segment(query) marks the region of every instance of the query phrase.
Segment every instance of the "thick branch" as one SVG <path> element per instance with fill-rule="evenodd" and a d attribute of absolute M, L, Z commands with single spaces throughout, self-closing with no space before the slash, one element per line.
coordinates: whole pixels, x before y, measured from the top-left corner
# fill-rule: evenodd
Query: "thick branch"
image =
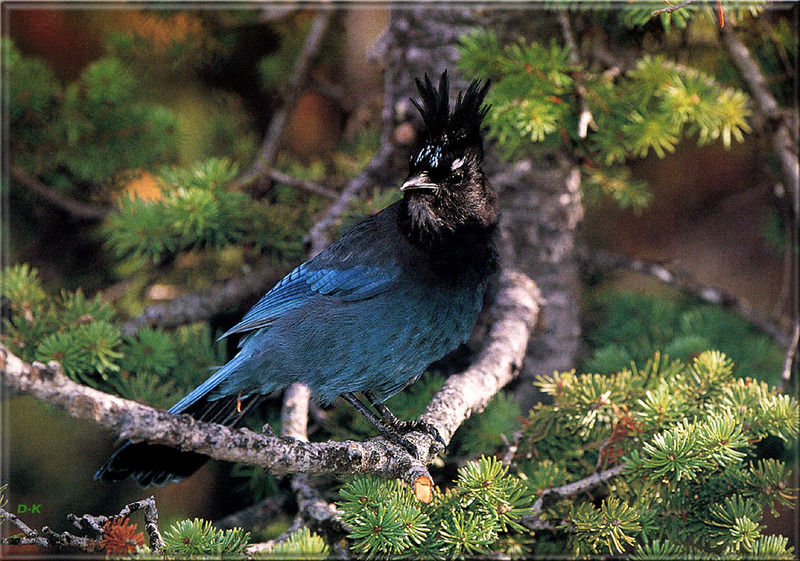
<path fill-rule="evenodd" d="M 88 220 L 102 220 L 114 211 L 112 207 L 94 204 L 70 198 L 51 187 L 44 184 L 34 177 L 28 174 L 25 170 L 18 166 L 11 166 L 11 174 L 12 178 L 31 191 L 61 210 L 75 217 Z"/>
<path fill-rule="evenodd" d="M 110 430 L 122 438 L 136 442 L 144 441 L 172 446 L 184 451 L 198 452 L 215 459 L 263 466 L 275 475 L 298 473 L 347 475 L 367 473 L 389 478 L 402 478 L 413 484 L 420 475 L 430 477 L 422 463 L 414 459 L 403 449 L 379 437 L 365 442 L 340 442 L 308 443 L 289 438 L 261 435 L 247 429 L 231 429 L 221 425 L 199 422 L 186 415 L 175 415 L 79 385 L 65 376 L 56 362 L 27 364 L 0 345 L 0 364 L 3 382 L 12 392 L 29 395 L 65 411 L 72 417 L 93 422 Z"/>
<path fill-rule="evenodd" d="M 295 473 L 347 475 L 366 472 L 388 478 L 400 478 L 415 486 L 433 484 L 424 464 L 432 460 L 434 441 L 430 436 L 416 433 L 411 435 L 418 447 L 417 454 L 422 461 L 413 458 L 403 449 L 379 437 L 363 442 L 337 442 L 309 443 L 294 439 L 258 434 L 246 429 L 232 429 L 219 425 L 199 422 L 186 415 L 174 415 L 92 389 L 73 382 L 62 373 L 58 364 L 25 363 L 0 346 L 0 364 L 3 382 L 12 392 L 29 395 L 63 410 L 73 417 L 88 420 L 107 428 L 124 439 L 170 445 L 185 451 L 197 452 L 216 459 L 263 466 L 276 475 Z M 434 398 L 423 418 L 435 425 L 447 441 L 469 414 L 482 410 L 491 397 L 515 375 L 524 356 L 527 342 L 538 313 L 538 290 L 532 281 L 520 273 L 504 272 L 499 278 L 500 288 L 491 311 L 496 320 L 488 335 L 489 343 L 473 366 L 463 373 L 450 378 Z"/>
<path fill-rule="evenodd" d="M 277 157 L 283 135 L 290 116 L 300 98 L 311 68 L 311 63 L 318 53 L 320 46 L 334 14 L 334 10 L 322 8 L 315 18 L 303 49 L 296 63 L 283 93 L 283 103 L 273 116 L 258 154 L 252 166 L 239 180 L 240 186 L 246 186 L 262 177 L 268 169 L 272 168 Z"/>
<path fill-rule="evenodd" d="M 499 287 L 496 299 L 491 309 L 494 321 L 486 337 L 487 345 L 478 357 L 475 363 L 462 373 L 451 376 L 433 398 L 420 419 L 430 423 L 438 429 L 445 442 L 449 442 L 456 429 L 472 414 L 481 412 L 495 394 L 504 386 L 516 377 L 526 353 L 529 338 L 536 324 L 539 312 L 540 296 L 538 288 L 534 282 L 526 276 L 516 271 L 503 271 L 498 281 Z"/>
<path fill-rule="evenodd" d="M 281 436 L 293 438 L 302 441 L 308 441 L 308 420 L 309 402 L 311 395 L 310 389 L 305 385 L 301 383 L 294 383 L 285 390 L 281 414 Z"/>

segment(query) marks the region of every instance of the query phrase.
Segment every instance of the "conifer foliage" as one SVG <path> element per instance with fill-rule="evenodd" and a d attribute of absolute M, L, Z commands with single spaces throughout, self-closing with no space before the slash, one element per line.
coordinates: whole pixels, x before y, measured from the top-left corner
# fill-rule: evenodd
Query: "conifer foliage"
<path fill-rule="evenodd" d="M 654 154 L 663 159 L 682 139 L 693 138 L 701 145 L 720 140 L 727 149 L 734 140 L 741 143 L 751 130 L 747 120 L 750 114 L 748 94 L 739 89 L 725 85 L 704 71 L 681 64 L 660 53 L 645 54 L 624 73 L 600 67 L 592 68 L 579 64 L 578 46 L 571 47 L 555 40 L 546 45 L 525 39 L 503 44 L 493 31 L 479 31 L 462 38 L 460 66 L 471 76 L 491 76 L 495 83 L 486 100 L 493 106 L 488 117 L 489 133 L 508 157 L 528 153 L 534 145 L 550 148 L 566 145 L 581 161 L 588 195 L 610 197 L 624 207 L 642 209 L 652 197 L 644 182 L 631 178 L 627 163 Z M 626 26 L 641 27 L 651 19 L 654 9 L 638 5 L 619 11 L 618 17 Z M 689 14 L 680 13 L 677 27 L 684 27 Z M 661 16 L 668 29 L 670 17 Z"/>

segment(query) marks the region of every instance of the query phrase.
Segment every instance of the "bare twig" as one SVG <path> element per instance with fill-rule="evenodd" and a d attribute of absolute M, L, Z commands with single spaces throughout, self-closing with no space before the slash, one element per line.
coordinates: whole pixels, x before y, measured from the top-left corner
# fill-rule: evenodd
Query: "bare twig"
<path fill-rule="evenodd" d="M 150 538 L 150 547 L 154 553 L 160 553 L 164 546 L 164 542 L 158 527 L 158 513 L 154 497 L 150 497 L 127 505 L 116 515 L 108 516 L 94 516 L 87 513 L 80 517 L 73 514 L 67 516 L 68 520 L 81 530 L 91 529 L 101 534 L 105 533 L 104 526 L 111 520 L 121 519 L 130 517 L 132 513 L 140 510 L 144 510 L 145 528 Z"/>
<path fill-rule="evenodd" d="M 507 449 L 502 459 L 502 464 L 505 466 L 509 466 L 512 462 L 518 450 L 524 434 L 524 430 L 518 430 L 513 433 L 511 440 L 509 440 L 503 434 L 502 436 Z"/>
<path fill-rule="evenodd" d="M 8 545 L 33 545 L 46 549 L 74 548 L 87 553 L 94 553 L 102 549 L 101 540 L 73 535 L 67 532 L 57 533 L 45 525 L 39 532 L 30 528 L 15 515 L 0 508 L 0 519 L 7 520 L 13 524 L 22 531 L 24 537 L 15 536 L 4 538 L 0 543 Z M 128 504 L 116 515 L 110 517 L 85 514 L 80 517 L 69 513 L 66 518 L 82 531 L 91 530 L 103 537 L 105 530 L 104 525 L 110 520 L 129 517 L 130 513 L 140 510 L 144 510 L 146 530 L 150 536 L 150 545 L 153 553 L 158 553 L 164 548 L 164 542 L 158 529 L 158 514 L 153 496 L 146 499 Z"/>
<path fill-rule="evenodd" d="M 789 386 L 793 369 L 794 358 L 796 357 L 798 350 L 798 342 L 800 338 L 800 322 L 795 324 L 793 335 L 790 343 L 786 351 L 785 360 L 781 380 L 779 386 L 779 391 L 785 391 Z"/>
<path fill-rule="evenodd" d="M 290 505 L 291 500 L 289 496 L 284 494 L 278 494 L 267 498 L 253 505 L 251 505 L 214 522 L 215 527 L 222 529 L 229 529 L 237 527 L 247 528 L 253 531 L 260 524 L 286 512 Z"/>
<path fill-rule="evenodd" d="M 611 271 L 622 268 L 652 276 L 664 283 L 673 286 L 706 302 L 722 306 L 732 311 L 755 326 L 770 337 L 782 347 L 787 348 L 790 344 L 790 339 L 782 328 L 770 319 L 761 315 L 751 307 L 734 296 L 717 288 L 700 285 L 686 272 L 669 269 L 659 264 L 619 254 L 615 254 L 600 250 L 596 250 L 589 253 L 587 266 L 599 271 Z"/>
<path fill-rule="evenodd" d="M 571 497 L 590 490 L 624 473 L 626 465 L 620 464 L 605 471 L 595 473 L 581 480 L 555 488 L 546 489 L 533 505 L 531 514 L 521 518 L 520 522 L 527 527 L 534 530 L 553 529 L 558 525 L 548 521 L 542 521 L 540 517 L 544 509 L 547 505 L 564 498 Z"/>
<path fill-rule="evenodd" d="M 795 221 L 800 214 L 800 165 L 798 158 L 797 138 L 798 138 L 797 121 L 781 113 L 780 105 L 768 89 L 766 79 L 760 67 L 751 55 L 748 49 L 738 38 L 729 26 L 720 29 L 722 45 L 726 48 L 753 98 L 756 110 L 767 122 L 776 123 L 774 130 L 767 130 L 780 164 L 784 188 L 789 194 Z"/>
<path fill-rule="evenodd" d="M 310 244 L 309 255 L 313 256 L 324 250 L 330 243 L 328 230 L 337 223 L 353 200 L 369 185 L 375 185 L 382 169 L 386 167 L 393 156 L 395 149 L 388 143 L 383 143 L 380 150 L 360 173 L 350 181 L 334 203 L 330 206 L 320 220 L 314 224 L 307 237 Z"/>
<path fill-rule="evenodd" d="M 131 334 L 141 327 L 147 326 L 174 327 L 208 319 L 228 309 L 235 309 L 245 300 L 259 297 L 282 278 L 282 271 L 277 270 L 272 261 L 265 257 L 254 266 L 249 268 L 241 275 L 207 289 L 202 290 L 176 298 L 166 303 L 148 306 L 142 314 L 124 323 L 122 329 L 124 333 Z"/>
<path fill-rule="evenodd" d="M 50 543 L 47 538 L 40 536 L 38 532 L 32 529 L 14 514 L 0 507 L 0 519 L 9 522 L 18 528 L 22 533 L 24 537 L 16 537 L 14 536 L 3 538 L 1 543 L 9 545 L 35 545 L 44 548 L 50 548 Z"/>
<path fill-rule="evenodd" d="M 587 138 L 589 125 L 593 124 L 594 120 L 586 99 L 586 88 L 582 78 L 579 74 L 575 79 L 575 87 L 581 109 L 578 126 L 578 137 L 582 139 Z M 557 16 L 565 43 L 568 45 L 570 62 L 574 65 L 579 66 L 586 66 L 581 64 L 578 46 L 575 40 L 572 30 L 569 15 L 566 10 L 558 10 Z"/>
<path fill-rule="evenodd" d="M 291 76 L 283 92 L 283 103 L 273 116 L 257 156 L 251 168 L 240 177 L 238 182 L 241 187 L 246 187 L 264 176 L 265 172 L 272 167 L 277 157 L 283 135 L 290 116 L 300 98 L 311 68 L 311 63 L 318 53 L 320 46 L 335 12 L 333 9 L 322 8 L 314 20 L 303 49 L 296 62 Z"/>
<path fill-rule="evenodd" d="M 34 545 L 44 549 L 57 550 L 63 548 L 72 548 L 88 553 L 95 553 L 101 549 L 100 540 L 73 535 L 67 532 L 57 533 L 45 525 L 40 531 L 34 530 L 28 526 L 14 514 L 0 507 L 0 520 L 7 520 L 21 530 L 23 536 L 12 536 L 1 538 L 0 543 L 4 545 Z"/>
<path fill-rule="evenodd" d="M 299 179 L 273 169 L 269 169 L 264 172 L 270 178 L 281 183 L 302 189 L 309 192 L 322 196 L 326 198 L 335 200 L 339 196 L 337 192 L 321 184 L 312 181 Z"/>
<path fill-rule="evenodd" d="M 114 211 L 113 207 L 89 203 L 71 198 L 52 187 L 48 186 L 29 174 L 19 166 L 10 166 L 11 177 L 25 187 L 58 208 L 75 217 L 88 220 L 102 220 Z"/>

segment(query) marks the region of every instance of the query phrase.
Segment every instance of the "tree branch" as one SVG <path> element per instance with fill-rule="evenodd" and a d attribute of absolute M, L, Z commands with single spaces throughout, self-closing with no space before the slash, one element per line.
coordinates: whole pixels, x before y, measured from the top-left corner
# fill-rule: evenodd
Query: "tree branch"
<path fill-rule="evenodd" d="M 778 124 L 773 130 L 768 130 L 771 143 L 780 163 L 784 187 L 788 191 L 795 220 L 800 216 L 800 166 L 797 147 L 798 127 L 797 120 L 782 114 L 778 103 L 767 87 L 767 81 L 760 67 L 751 55 L 748 49 L 738 38 L 730 27 L 720 29 L 721 42 L 730 55 L 753 98 L 756 110 L 764 120 Z"/>
<path fill-rule="evenodd" d="M 148 306 L 141 315 L 126 322 L 122 327 L 124 333 L 131 334 L 141 327 L 148 326 L 173 327 L 207 319 L 227 309 L 235 309 L 243 300 L 260 297 L 283 277 L 283 272 L 277 272 L 269 259 L 264 259 L 244 274 L 210 288 L 182 296 L 166 303 Z M 329 231 L 340 219 L 351 203 L 367 186 L 378 184 L 395 156 L 396 148 L 386 141 L 379 151 L 358 175 L 350 181 L 343 191 L 310 230 L 306 239 L 310 246 L 309 258 L 323 251 L 330 244 Z"/>
<path fill-rule="evenodd" d="M 94 204 L 74 199 L 43 183 L 29 174 L 22 168 L 18 166 L 10 166 L 11 177 L 23 186 L 61 210 L 75 217 L 87 220 L 102 220 L 114 211 L 113 207 Z"/>
<path fill-rule="evenodd" d="M 595 473 L 581 480 L 555 488 L 545 489 L 535 503 L 531 514 L 521 518 L 520 522 L 527 527 L 534 530 L 548 529 L 552 530 L 558 525 L 540 519 L 541 515 L 546 506 L 562 499 L 574 496 L 592 489 L 624 473 L 626 465 L 620 464 L 605 471 Z"/>
<path fill-rule="evenodd" d="M 74 524 L 77 528 L 82 530 L 91 529 L 103 535 L 104 531 L 104 527 L 108 521 L 118 519 L 130 517 L 132 513 L 140 510 L 144 510 L 145 528 L 150 538 L 150 545 L 152 552 L 158 554 L 163 550 L 165 544 L 158 527 L 158 514 L 154 496 L 126 505 L 118 514 L 109 517 L 105 516 L 93 516 L 89 514 L 85 514 L 79 518 L 73 514 L 68 514 L 67 519 Z"/>
<path fill-rule="evenodd" d="M 488 342 L 473 365 L 463 372 L 450 377 L 434 397 L 421 418 L 436 427 L 447 444 L 457 428 L 472 414 L 481 412 L 495 394 L 517 375 L 526 353 L 529 338 L 536 324 L 541 298 L 538 287 L 530 278 L 516 271 L 503 271 L 498 280 L 499 288 L 496 299 L 489 310 L 494 319 L 486 338 Z"/>
<path fill-rule="evenodd" d="M 38 532 L 30 528 L 15 515 L 0 508 L 0 520 L 7 520 L 21 530 L 24 537 L 5 537 L 0 543 L 8 545 L 33 545 L 46 549 L 55 550 L 66 547 L 76 549 L 86 553 L 95 553 L 101 550 L 103 546 L 101 539 L 76 536 L 67 532 L 57 533 L 46 526 Z M 145 523 L 146 529 L 150 537 L 150 546 L 153 553 L 158 554 L 164 549 L 164 542 L 158 527 L 158 515 L 154 497 L 150 497 L 127 505 L 116 515 L 108 516 L 95 516 L 88 514 L 79 517 L 71 513 L 67 515 L 67 519 L 80 530 L 85 531 L 90 530 L 102 537 L 105 533 L 105 525 L 110 520 L 130 517 L 131 513 L 140 510 L 144 510 Z"/>
<path fill-rule="evenodd" d="M 791 341 L 786 351 L 784 365 L 780 383 L 778 389 L 782 392 L 788 388 L 793 370 L 794 360 L 798 351 L 798 343 L 800 339 L 800 321 L 795 324 Z"/>
<path fill-rule="evenodd" d="M 96 553 L 102 548 L 100 540 L 74 535 L 67 532 L 57 533 L 47 526 L 42 527 L 40 531 L 31 529 L 15 515 L 0 508 L 0 520 L 8 520 L 23 532 L 23 537 L 13 536 L 2 538 L 0 542 L 5 545 L 13 545 L 17 546 L 32 545 L 45 549 L 56 550 L 67 548 L 75 549 L 87 553 Z"/>
<path fill-rule="evenodd" d="M 51 546 L 48 539 L 39 535 L 39 533 L 28 526 L 14 514 L 0 507 L 0 520 L 9 522 L 18 528 L 22 533 L 24 537 L 7 537 L 2 539 L 2 544 L 13 545 L 35 545 L 44 548 L 50 548 Z"/>
<path fill-rule="evenodd" d="M 288 185 L 299 188 L 304 190 L 324 197 L 329 199 L 336 200 L 339 196 L 337 192 L 319 183 L 307 180 L 299 179 L 273 169 L 269 169 L 264 171 L 267 176 L 276 181 Z"/>
<path fill-rule="evenodd" d="M 659 264 L 646 261 L 625 255 L 611 253 L 601 250 L 593 250 L 588 257 L 587 267 L 600 271 L 612 271 L 622 268 L 652 276 L 664 283 L 675 287 L 704 301 L 727 308 L 754 325 L 784 348 L 790 347 L 790 338 L 781 327 L 768 318 L 763 316 L 749 306 L 732 295 L 716 288 L 700 285 L 686 272 L 670 270 Z"/>
<path fill-rule="evenodd" d="M 122 331 L 129 335 L 144 326 L 174 327 L 208 319 L 228 309 L 236 309 L 245 299 L 258 298 L 282 278 L 283 271 L 276 270 L 273 261 L 264 258 L 241 275 L 215 285 L 209 288 L 181 296 L 166 303 L 148 306 L 142 314 L 124 323 L 121 327 Z"/>
<path fill-rule="evenodd" d="M 29 395 L 65 411 L 73 417 L 92 421 L 133 442 L 146 441 L 204 454 L 215 459 L 263 466 L 276 475 L 294 473 L 348 475 L 363 473 L 404 480 L 412 486 L 421 500 L 428 498 L 433 483 L 425 465 L 432 460 L 434 440 L 427 434 L 413 433 L 409 436 L 417 446 L 417 455 L 421 460 L 414 459 L 402 448 L 380 437 L 362 441 L 310 443 L 291 438 L 262 435 L 246 429 L 232 429 L 219 425 L 199 422 L 186 415 L 173 415 L 75 383 L 63 374 L 57 362 L 26 364 L 4 347 L 0 346 L 0 365 L 3 383 L 14 393 Z M 489 344 L 479 356 L 475 365 L 463 373 L 450 378 L 434 398 L 423 418 L 438 428 L 446 441 L 470 414 L 481 410 L 495 393 L 515 375 L 524 356 L 527 342 L 538 313 L 538 292 L 534 283 L 520 273 L 504 272 L 500 277 L 497 299 L 491 309 L 496 321 L 488 335 Z"/>
<path fill-rule="evenodd" d="M 379 184 L 379 179 L 382 175 L 381 171 L 388 166 L 394 155 L 395 149 L 390 143 L 382 143 L 380 150 L 357 176 L 351 180 L 336 200 L 327 210 L 320 220 L 316 222 L 309 232 L 307 240 L 310 245 L 309 256 L 313 257 L 325 249 L 330 244 L 329 229 L 335 225 L 346 211 L 351 203 L 367 186 Z"/>
<path fill-rule="evenodd" d="M 586 99 L 586 89 L 582 75 L 575 76 L 575 88 L 581 109 L 578 126 L 578 134 L 579 138 L 583 139 L 587 138 L 589 125 L 593 124 L 594 120 Z M 566 10 L 558 10 L 557 16 L 565 43 L 568 45 L 570 62 L 574 65 L 582 67 L 587 66 L 581 64 L 578 46 L 572 31 L 569 15 Z"/>
<path fill-rule="evenodd" d="M 0 359 L 3 383 L 14 393 L 26 394 L 61 409 L 75 418 L 91 421 L 110 430 L 124 439 L 136 442 L 145 441 L 203 454 L 215 459 L 263 466 L 276 476 L 292 473 L 333 474 L 340 477 L 360 473 L 367 473 L 389 478 L 401 478 L 412 484 L 421 476 L 430 477 L 424 465 L 401 448 L 380 437 L 363 442 L 340 442 L 308 443 L 289 438 L 261 435 L 247 429 L 231 429 L 221 425 L 199 422 L 186 415 L 175 415 L 124 399 L 75 383 L 63 374 L 57 362 L 27 364 L 0 345 Z"/>
<path fill-rule="evenodd" d="M 653 11 L 651 15 L 654 17 L 660 15 L 664 13 L 671 13 L 683 8 L 695 2 L 697 0 L 686 0 L 676 5 L 671 5 L 661 9 Z"/>
<path fill-rule="evenodd" d="M 280 108 L 273 115 L 258 154 L 251 168 L 240 177 L 238 182 L 241 187 L 248 187 L 265 175 L 268 169 L 272 168 L 277 157 L 283 135 L 291 114 L 301 96 L 303 88 L 307 82 L 312 62 L 318 52 L 323 39 L 336 10 L 323 7 L 315 18 L 303 49 L 296 62 L 292 73 L 283 92 L 283 102 Z"/>

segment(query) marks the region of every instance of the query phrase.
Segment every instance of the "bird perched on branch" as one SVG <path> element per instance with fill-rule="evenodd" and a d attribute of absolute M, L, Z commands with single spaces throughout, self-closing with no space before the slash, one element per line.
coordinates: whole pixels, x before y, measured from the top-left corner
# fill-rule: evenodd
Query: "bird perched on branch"
<path fill-rule="evenodd" d="M 411 431 L 424 431 L 445 444 L 434 427 L 419 421 L 399 421 L 382 402 L 418 379 L 426 367 L 467 340 L 481 308 L 485 286 L 499 265 L 495 243 L 498 215 L 495 195 L 481 168 L 484 153 L 480 126 L 488 108 L 482 104 L 490 84 L 475 80 L 451 108 L 446 71 L 435 88 L 428 77 L 417 81 L 421 102 L 412 101 L 421 114 L 425 127 L 410 160 L 408 177 L 401 186 L 402 199 L 354 227 L 325 251 L 296 268 L 267 293 L 225 336 L 243 333 L 238 354 L 169 410 L 174 414 L 187 414 L 198 420 L 233 426 L 264 396 L 299 381 L 308 385 L 320 402 L 327 405 L 340 396 L 360 410 L 385 437 L 414 453 L 415 448 L 404 436 Z M 187 477 L 200 467 L 207 457 L 161 445 L 125 442 L 94 476 L 107 482 L 132 477 L 141 485 L 162 484 Z M 377 416 L 355 394 L 360 392 L 377 412 Z"/>

